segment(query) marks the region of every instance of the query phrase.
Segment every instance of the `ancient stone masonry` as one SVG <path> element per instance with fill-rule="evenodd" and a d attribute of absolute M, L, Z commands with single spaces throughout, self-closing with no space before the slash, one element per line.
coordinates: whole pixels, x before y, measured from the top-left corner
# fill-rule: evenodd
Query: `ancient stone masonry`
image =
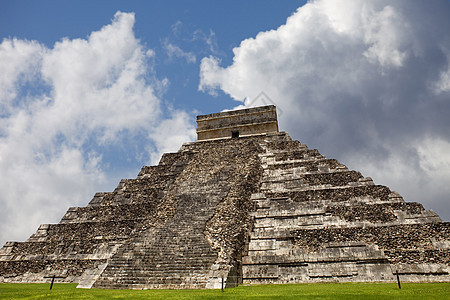
<path fill-rule="evenodd" d="M 197 117 L 199 141 L 184 144 L 178 152 L 164 154 L 158 166 L 144 166 L 136 178 L 122 180 L 113 192 L 97 193 L 86 207 L 71 207 L 58 224 L 43 224 L 26 242 L 8 242 L 0 251 L 0 282 L 46 282 L 51 275 L 63 277 L 61 281 L 79 283 L 79 287 L 114 288 L 220 288 L 223 276 L 228 287 L 242 282 L 246 284 L 342 281 L 395 281 L 393 273 L 398 271 L 403 281 L 450 281 L 450 224 L 441 220 L 438 215 L 417 203 L 405 202 L 400 195 L 387 187 L 374 184 L 370 178 L 351 170 L 334 159 L 328 159 L 278 130 L 275 107 L 257 108 Z"/>
<path fill-rule="evenodd" d="M 404 281 L 449 281 L 450 245 L 450 224 L 442 221 L 434 212 L 426 210 L 420 204 L 405 202 L 398 193 L 390 191 L 388 187 L 375 185 L 371 180 L 332 159 L 327 159 L 317 152 L 296 141 L 292 141 L 286 134 L 281 133 L 275 138 L 267 138 L 261 145 L 265 151 L 259 154 L 264 172 L 259 193 L 254 193 L 251 198 L 256 202 L 256 209 L 253 213 L 254 225 L 250 238 L 247 255 L 243 257 L 243 283 L 275 283 L 341 281 L 394 281 L 393 273 L 398 270 Z"/>
<path fill-rule="evenodd" d="M 277 120 L 276 107 L 272 105 L 262 107 L 217 113 L 207 115 L 197 116 L 197 133 L 199 141 L 208 140 L 230 138 L 236 138 L 240 136 L 250 136 L 268 133 L 278 132 L 278 125 Z"/>

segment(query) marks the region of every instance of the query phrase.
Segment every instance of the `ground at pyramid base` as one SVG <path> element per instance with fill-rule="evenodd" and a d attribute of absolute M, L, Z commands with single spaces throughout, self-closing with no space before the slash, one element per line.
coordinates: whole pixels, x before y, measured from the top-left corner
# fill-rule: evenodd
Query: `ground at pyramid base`
<path fill-rule="evenodd" d="M 0 282 L 48 282 L 54 278 L 59 282 L 76 282 L 80 288 L 120 288 L 141 289 L 164 288 L 221 288 L 223 280 L 227 288 L 239 284 L 341 282 L 395 282 L 397 273 L 402 281 L 419 282 L 450 281 L 450 223 L 442 221 L 437 214 L 414 202 L 407 202 L 397 193 L 384 186 L 374 184 L 372 179 L 349 169 L 335 159 L 327 159 L 316 150 L 290 138 L 286 132 L 279 132 L 275 106 L 267 106 L 197 117 L 198 142 L 185 143 L 177 153 L 165 153 L 157 166 L 144 166 L 136 178 L 122 180 L 113 192 L 97 193 L 86 207 L 71 207 L 58 224 L 43 224 L 26 242 L 7 242 L 0 250 Z"/>

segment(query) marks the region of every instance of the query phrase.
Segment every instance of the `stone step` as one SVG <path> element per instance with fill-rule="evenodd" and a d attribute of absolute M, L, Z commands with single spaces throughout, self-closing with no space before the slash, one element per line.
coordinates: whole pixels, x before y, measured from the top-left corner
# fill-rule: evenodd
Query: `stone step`
<path fill-rule="evenodd" d="M 128 269 L 132 268 L 145 269 L 164 268 L 168 270 L 173 269 L 177 270 L 180 269 L 196 268 L 198 267 L 202 268 L 206 265 L 215 261 L 216 260 L 210 260 L 188 261 L 177 261 L 172 264 L 168 263 L 164 263 L 163 261 L 154 261 L 146 263 L 142 262 L 138 264 L 139 260 L 132 260 L 137 264 L 130 264 L 127 262 L 116 261 L 112 262 L 108 265 L 108 269 Z"/>
<path fill-rule="evenodd" d="M 347 186 L 351 183 L 358 183 L 363 177 L 360 172 L 352 171 L 340 171 L 338 172 L 325 173 L 313 174 L 304 174 L 294 179 L 290 180 L 284 180 L 280 178 L 264 178 L 261 182 L 261 189 L 271 189 L 271 185 L 280 184 L 284 184 L 288 189 L 290 186 L 299 188 L 306 187 L 330 185 L 331 186 Z"/>

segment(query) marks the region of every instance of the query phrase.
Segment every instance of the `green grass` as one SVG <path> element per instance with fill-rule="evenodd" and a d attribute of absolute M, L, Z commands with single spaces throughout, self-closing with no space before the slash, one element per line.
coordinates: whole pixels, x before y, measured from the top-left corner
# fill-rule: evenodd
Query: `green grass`
<path fill-rule="evenodd" d="M 236 288 L 226 289 L 223 293 L 219 290 L 110 290 L 88 289 L 76 289 L 76 284 L 68 284 L 56 283 L 51 291 L 48 284 L 0 284 L 0 299 L 436 299 L 443 300 L 450 299 L 450 283 L 403 283 L 401 291 L 396 284 L 377 283 L 307 284 L 240 286 Z"/>

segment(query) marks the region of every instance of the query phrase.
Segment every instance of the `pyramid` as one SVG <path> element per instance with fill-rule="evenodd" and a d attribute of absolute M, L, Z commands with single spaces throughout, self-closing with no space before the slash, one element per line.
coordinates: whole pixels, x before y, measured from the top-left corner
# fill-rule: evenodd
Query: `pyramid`
<path fill-rule="evenodd" d="M 48 282 L 54 276 L 61 282 L 76 282 L 80 288 L 220 288 L 223 280 L 227 287 L 242 284 L 340 282 L 395 282 L 397 273 L 402 281 L 421 282 L 450 281 L 450 223 L 442 221 L 437 214 L 418 203 L 404 201 L 400 195 L 385 186 L 374 184 L 370 177 L 365 177 L 334 159 L 327 159 L 316 150 L 290 138 L 286 132 L 279 132 L 275 105 L 197 116 L 198 141 L 184 144 L 178 152 L 164 154 L 157 166 L 144 166 L 136 178 L 121 180 L 114 192 L 97 193 L 86 207 L 70 207 L 58 224 L 44 224 L 24 242 L 7 242 L 0 250 L 0 282 Z"/>

